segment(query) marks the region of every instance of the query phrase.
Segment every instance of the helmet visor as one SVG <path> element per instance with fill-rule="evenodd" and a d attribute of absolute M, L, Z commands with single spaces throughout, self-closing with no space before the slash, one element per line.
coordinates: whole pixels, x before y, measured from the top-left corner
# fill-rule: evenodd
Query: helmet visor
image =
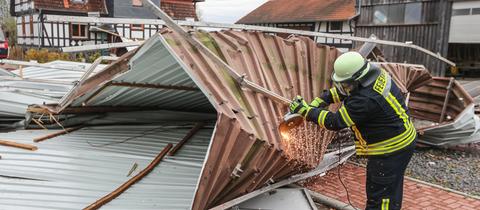
<path fill-rule="evenodd" d="M 351 91 L 353 90 L 354 86 L 351 82 L 334 82 L 334 86 L 336 87 L 340 94 L 341 94 L 345 96 L 349 96 Z"/>

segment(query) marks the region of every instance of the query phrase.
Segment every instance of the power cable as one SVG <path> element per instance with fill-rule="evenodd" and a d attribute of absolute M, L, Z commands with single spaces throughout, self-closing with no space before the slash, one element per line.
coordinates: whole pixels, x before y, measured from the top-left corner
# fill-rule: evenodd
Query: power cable
<path fill-rule="evenodd" d="M 347 198 L 348 202 L 351 207 L 355 208 L 351 201 L 350 196 L 348 189 L 346 185 L 343 181 L 341 177 L 341 166 L 342 168 L 341 161 L 341 156 L 339 153 L 338 158 L 338 162 L 339 164 L 337 170 L 338 168 L 338 176 L 339 180 L 344 188 L 347 194 Z M 342 146 L 341 148 L 342 143 L 340 139 L 339 140 L 339 150 L 341 150 Z M 346 207 L 349 205 L 347 204 L 345 207 Z"/>

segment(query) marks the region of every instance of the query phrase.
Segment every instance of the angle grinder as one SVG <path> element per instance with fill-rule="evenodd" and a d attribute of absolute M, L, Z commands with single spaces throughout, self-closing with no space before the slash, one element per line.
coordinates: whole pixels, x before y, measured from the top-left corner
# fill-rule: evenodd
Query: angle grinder
<path fill-rule="evenodd" d="M 283 122 L 279 125 L 279 130 L 282 136 L 286 136 L 292 128 L 294 128 L 300 125 L 305 121 L 303 117 L 300 114 L 296 113 L 292 113 L 289 111 L 285 114 L 283 118 Z"/>

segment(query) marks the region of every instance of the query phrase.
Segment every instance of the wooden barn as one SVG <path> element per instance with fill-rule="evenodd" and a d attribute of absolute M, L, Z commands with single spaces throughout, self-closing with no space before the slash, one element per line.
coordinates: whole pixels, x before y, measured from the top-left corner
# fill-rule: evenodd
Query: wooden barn
<path fill-rule="evenodd" d="M 236 22 L 239 24 L 244 24 L 292 29 L 310 31 L 338 34 L 352 36 L 354 33 L 355 18 L 358 16 L 355 7 L 355 0 L 305 0 L 301 1 L 281 0 L 276 0 L 272 1 L 268 1 L 245 16 Z M 333 46 L 345 51 L 352 48 L 352 41 L 339 39 L 315 37 L 316 42 Z M 283 37 L 286 37 L 290 34 L 278 34 Z"/>
<path fill-rule="evenodd" d="M 402 62 L 422 64 L 426 66 L 434 76 L 444 76 L 445 74 L 456 73 L 458 67 L 460 70 L 465 69 L 464 59 L 470 59 L 467 55 L 479 50 L 478 46 L 470 45 L 473 43 L 479 43 L 480 31 L 478 30 L 480 22 L 480 4 L 474 3 L 479 1 L 425 0 L 357 0 L 357 7 L 360 7 L 360 14 L 355 29 L 355 36 L 367 37 L 374 33 L 380 39 L 396 41 L 415 44 L 442 55 L 459 64 L 457 68 L 451 68 L 443 62 L 413 49 L 388 46 L 380 46 L 388 60 L 394 62 Z"/>
<path fill-rule="evenodd" d="M 93 23 L 75 22 L 75 17 L 103 17 L 123 19 L 157 19 L 148 9 L 143 7 L 141 0 L 27 0 L 10 0 L 11 6 L 11 15 L 16 17 L 17 21 L 17 44 L 26 47 L 35 47 L 58 48 L 63 47 L 118 42 L 125 39 L 136 40 L 145 40 L 155 33 L 162 25 L 126 24 L 120 23 L 116 24 L 106 23 Z M 175 19 L 180 20 L 197 19 L 195 11 L 196 3 L 205 0 L 153 0 L 154 3 L 160 4 L 161 8 Z"/>

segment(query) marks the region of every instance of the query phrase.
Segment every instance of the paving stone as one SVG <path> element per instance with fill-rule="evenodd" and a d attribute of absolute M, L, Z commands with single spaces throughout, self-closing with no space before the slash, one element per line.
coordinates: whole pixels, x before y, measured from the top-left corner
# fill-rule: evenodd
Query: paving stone
<path fill-rule="evenodd" d="M 466 209 L 473 210 L 480 209 L 480 200 L 468 197 L 439 188 L 423 184 L 412 180 L 406 179 L 404 183 L 404 198 L 402 206 L 402 209 L 415 210 L 426 210 L 430 209 L 435 210 L 460 209 Z M 366 200 L 365 189 L 365 168 L 348 163 L 341 167 L 341 176 L 345 184 L 350 195 L 350 199 L 356 208 L 364 209 Z M 333 170 L 325 176 L 311 179 L 306 183 L 304 185 L 311 190 L 327 195 L 335 199 L 341 200 L 343 202 L 348 203 L 345 190 L 338 178 L 338 170 Z"/>

